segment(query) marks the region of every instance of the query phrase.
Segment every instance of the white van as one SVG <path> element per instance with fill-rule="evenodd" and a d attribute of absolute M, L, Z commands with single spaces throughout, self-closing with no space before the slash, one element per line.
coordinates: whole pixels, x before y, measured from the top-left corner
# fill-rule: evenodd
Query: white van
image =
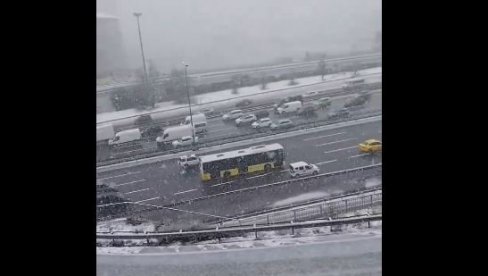
<path fill-rule="evenodd" d="M 140 140 L 141 138 L 141 133 L 139 129 L 130 129 L 122 131 L 116 133 L 114 138 L 109 140 L 109 142 L 108 142 L 110 146 L 114 146 L 134 141 Z"/>
<path fill-rule="evenodd" d="M 179 126 L 172 127 L 165 129 L 162 135 L 157 137 L 156 141 L 157 143 L 158 148 L 162 148 L 165 144 L 169 144 L 173 141 L 180 139 L 185 136 L 193 136 L 193 128 L 189 125 L 184 124 Z"/>
<path fill-rule="evenodd" d="M 307 163 L 303 161 L 299 161 L 301 162 L 290 163 L 289 165 L 290 173 L 291 177 L 301 176 L 308 175 L 316 175 L 319 173 L 319 169 L 316 165 Z"/>
<path fill-rule="evenodd" d="M 292 101 L 294 102 L 290 102 L 286 103 L 279 107 L 277 109 L 278 114 L 282 115 L 283 114 L 289 113 L 298 112 L 299 110 L 302 106 L 302 102 L 300 101 Z"/>
<path fill-rule="evenodd" d="M 207 122 L 205 114 L 201 113 L 199 113 L 192 116 L 193 124 L 193 125 L 195 129 L 195 133 L 202 133 L 207 131 Z M 186 116 L 184 124 L 187 125 L 191 125 L 191 118 L 190 116 Z"/>

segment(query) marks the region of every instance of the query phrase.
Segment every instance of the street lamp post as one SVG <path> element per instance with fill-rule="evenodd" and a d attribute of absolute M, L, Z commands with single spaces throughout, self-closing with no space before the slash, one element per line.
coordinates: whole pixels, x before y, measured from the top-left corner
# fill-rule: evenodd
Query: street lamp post
<path fill-rule="evenodd" d="M 147 89 L 148 78 L 146 68 L 146 64 L 144 55 L 142 38 L 140 26 L 139 17 L 142 16 L 142 13 L 135 12 L 132 14 L 136 17 L 137 21 L 139 37 L 141 49 L 142 60 L 143 64 L 144 76 L 144 80 L 146 88 Z"/>
<path fill-rule="evenodd" d="M 192 149 L 195 142 L 195 131 L 193 123 L 192 114 L 190 97 L 189 90 L 188 80 L 187 73 L 187 69 L 189 65 L 183 62 L 183 64 L 185 67 L 185 82 L 187 95 L 189 108 L 190 118 L 191 125 L 192 129 Z"/>

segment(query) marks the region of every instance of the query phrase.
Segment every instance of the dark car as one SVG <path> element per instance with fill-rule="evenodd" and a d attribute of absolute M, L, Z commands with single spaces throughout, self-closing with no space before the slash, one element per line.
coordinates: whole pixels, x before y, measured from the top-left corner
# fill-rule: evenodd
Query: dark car
<path fill-rule="evenodd" d="M 311 105 L 307 106 L 301 107 L 297 114 L 300 116 L 310 117 L 315 116 L 316 116 L 316 107 Z"/>
<path fill-rule="evenodd" d="M 131 210 L 131 206 L 128 200 L 125 198 L 123 194 L 118 191 L 114 188 L 110 187 L 105 184 L 97 184 L 97 196 L 96 201 L 97 213 L 97 217 L 102 218 L 100 217 L 114 216 L 127 213 Z"/>
<path fill-rule="evenodd" d="M 159 134 L 163 132 L 163 128 L 161 126 L 155 125 L 156 126 L 152 126 L 142 129 L 141 130 L 141 134 L 142 138 L 149 139 L 157 137 Z"/>
<path fill-rule="evenodd" d="M 142 115 L 137 118 L 134 123 L 136 126 L 140 126 L 149 125 L 153 123 L 152 117 L 150 115 L 146 114 L 144 115 Z"/>
<path fill-rule="evenodd" d="M 251 103 L 252 105 L 252 101 L 248 99 L 243 99 L 245 100 L 242 100 L 238 102 L 237 102 L 235 106 L 238 107 L 245 107 L 250 105 Z"/>
<path fill-rule="evenodd" d="M 331 119 L 335 119 L 348 117 L 350 114 L 349 110 L 347 108 L 343 108 L 336 111 L 333 111 L 328 114 L 328 118 Z"/>
<path fill-rule="evenodd" d="M 254 113 L 254 114 L 258 120 L 262 118 L 270 117 L 269 116 L 269 112 L 266 110 L 261 110 Z"/>

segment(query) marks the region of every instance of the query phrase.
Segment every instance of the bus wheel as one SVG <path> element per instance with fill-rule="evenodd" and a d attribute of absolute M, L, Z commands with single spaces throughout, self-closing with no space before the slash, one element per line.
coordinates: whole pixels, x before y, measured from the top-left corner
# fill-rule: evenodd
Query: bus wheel
<path fill-rule="evenodd" d="M 264 166 L 264 169 L 266 173 L 270 172 L 271 168 L 271 165 L 267 164 Z"/>

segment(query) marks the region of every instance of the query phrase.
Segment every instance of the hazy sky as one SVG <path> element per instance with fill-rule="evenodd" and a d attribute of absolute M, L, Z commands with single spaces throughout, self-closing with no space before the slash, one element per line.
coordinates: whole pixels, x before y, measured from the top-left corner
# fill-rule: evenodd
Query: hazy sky
<path fill-rule="evenodd" d="M 181 61 L 185 60 L 195 69 L 201 69 L 267 62 L 280 57 L 290 57 L 299 58 L 304 56 L 306 51 L 315 52 L 326 52 L 330 54 L 355 50 L 371 49 L 376 33 L 381 30 L 381 0 L 376 0 L 97 0 L 97 11 L 113 14 L 119 17 L 128 63 L 136 67 L 141 64 L 136 18 L 131 14 L 135 11 L 142 12 L 141 26 L 146 58 L 154 60 L 162 72 L 166 72 L 173 67 L 181 67 Z"/>

